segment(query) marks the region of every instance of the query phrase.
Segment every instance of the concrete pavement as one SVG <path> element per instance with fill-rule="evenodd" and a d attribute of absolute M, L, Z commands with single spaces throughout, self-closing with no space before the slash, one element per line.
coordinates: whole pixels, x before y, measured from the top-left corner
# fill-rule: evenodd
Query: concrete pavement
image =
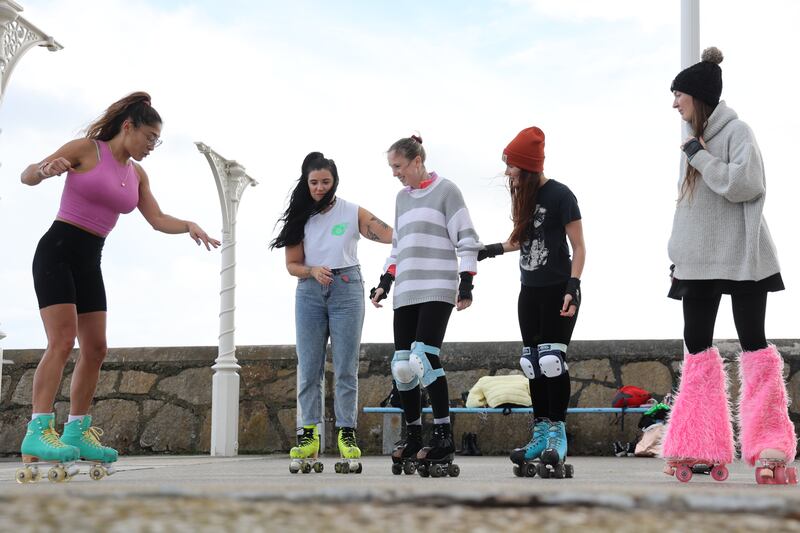
<path fill-rule="evenodd" d="M 342 526 L 353 527 L 340 511 L 346 508 L 348 517 L 359 517 L 362 531 L 385 531 L 386 521 L 397 520 L 399 510 L 411 508 L 415 521 L 430 513 L 433 521 L 406 524 L 419 530 L 440 530 L 434 525 L 441 519 L 439 505 L 460 516 L 457 521 L 447 520 L 449 530 L 480 531 L 495 517 L 511 529 L 528 521 L 541 526 L 544 515 L 554 532 L 578 526 L 572 523 L 582 517 L 599 530 L 625 531 L 628 523 L 639 531 L 664 531 L 684 520 L 694 531 L 719 529 L 724 523 L 726 530 L 742 530 L 800 531 L 800 488 L 796 486 L 757 486 L 751 470 L 739 461 L 731 466 L 728 480 L 720 483 L 700 474 L 687 484 L 661 473 L 663 462 L 655 458 L 576 457 L 569 460 L 575 466 L 575 479 L 518 478 L 512 475 L 510 461 L 504 457 L 457 457 L 462 472 L 458 478 L 427 478 L 391 474 L 389 457 L 365 457 L 363 474 L 336 475 L 333 470 L 335 458 L 324 458 L 324 473 L 290 474 L 286 455 L 228 457 L 164 456 L 123 456 L 114 475 L 96 482 L 83 473 L 68 483 L 57 484 L 45 481 L 22 485 L 14 481 L 17 459 L 0 458 L 0 530 L 12 523 L 18 524 L 27 506 L 36 505 L 53 510 L 63 504 L 63 511 L 55 514 L 53 528 L 62 529 L 69 511 L 84 506 L 88 511 L 75 515 L 76 520 L 108 511 L 111 515 L 83 525 L 112 530 L 117 526 L 146 527 L 148 515 L 163 526 L 185 511 L 195 518 L 179 522 L 204 527 L 237 508 L 230 519 L 217 525 L 224 530 L 292 530 L 315 524 L 314 517 Z M 124 522 L 118 511 L 140 510 L 131 515 L 136 523 Z"/>

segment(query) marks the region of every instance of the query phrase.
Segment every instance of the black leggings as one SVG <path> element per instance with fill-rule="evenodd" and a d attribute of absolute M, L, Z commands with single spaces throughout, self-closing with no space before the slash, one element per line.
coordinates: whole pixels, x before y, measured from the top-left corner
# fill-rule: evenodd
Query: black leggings
<path fill-rule="evenodd" d="M 732 308 L 734 321 L 741 346 L 743 351 L 753 351 L 768 347 L 765 332 L 765 321 L 767 292 L 731 295 Z M 715 323 L 721 295 L 709 298 L 695 298 L 683 297 L 684 331 L 684 339 L 688 352 L 694 354 L 703 351 L 712 346 Z"/>
<path fill-rule="evenodd" d="M 76 304 L 77 314 L 107 310 L 106 296 L 101 268 L 101 254 L 105 239 L 70 224 L 57 220 L 39 241 L 34 257 L 32 266 L 34 285 L 40 309 L 57 304 Z"/>
<path fill-rule="evenodd" d="M 413 342 L 418 341 L 430 346 L 441 348 L 449 319 L 454 305 L 443 302 L 428 302 L 420 304 L 406 306 L 395 309 L 394 314 L 394 328 L 395 350 L 410 350 Z M 427 387 L 434 418 L 441 419 L 449 416 L 449 396 L 446 377 L 442 375 Z M 418 420 L 421 415 L 421 394 L 420 387 L 407 391 L 400 391 L 400 397 L 406 420 L 410 422 Z M 432 368 L 437 369 L 442 367 L 439 356 L 427 353 Z"/>
<path fill-rule="evenodd" d="M 531 287 L 522 285 L 518 301 L 518 315 L 523 344 L 535 351 L 539 344 L 556 343 L 569 344 L 578 314 L 572 317 L 560 317 L 566 286 L 566 282 L 557 285 L 542 287 Z M 536 417 L 547 418 L 557 421 L 565 421 L 571 390 L 569 374 L 566 370 L 562 375 L 552 378 L 543 376 L 529 381 L 532 403 Z"/>

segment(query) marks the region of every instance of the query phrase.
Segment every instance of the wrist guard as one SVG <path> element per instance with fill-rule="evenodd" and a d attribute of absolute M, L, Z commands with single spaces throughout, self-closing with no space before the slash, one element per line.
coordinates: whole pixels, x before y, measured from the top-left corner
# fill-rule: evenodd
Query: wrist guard
<path fill-rule="evenodd" d="M 703 147 L 699 140 L 694 138 L 689 141 L 683 145 L 682 149 L 686 155 L 689 161 L 694 155 L 701 150 L 703 150 Z"/>
<path fill-rule="evenodd" d="M 370 299 L 374 298 L 377 288 L 383 289 L 383 294 L 379 297 L 377 301 L 380 301 L 387 298 L 394 280 L 394 276 L 388 272 L 385 272 L 380 278 L 378 286 L 371 288 L 370 293 Z"/>
<path fill-rule="evenodd" d="M 473 300 L 472 291 L 474 287 L 473 282 L 473 275 L 468 272 L 460 272 L 460 282 L 458 288 L 458 301 L 465 300 Z"/>
<path fill-rule="evenodd" d="M 498 255 L 503 255 L 504 251 L 502 243 L 497 243 L 493 244 L 485 245 L 483 249 L 479 250 L 477 260 L 481 261 L 486 258 L 492 258 Z"/>
<path fill-rule="evenodd" d="M 569 305 L 575 305 L 578 309 L 580 306 L 581 300 L 580 279 L 572 277 L 568 281 L 566 287 L 565 294 L 569 294 L 573 297 Z"/>

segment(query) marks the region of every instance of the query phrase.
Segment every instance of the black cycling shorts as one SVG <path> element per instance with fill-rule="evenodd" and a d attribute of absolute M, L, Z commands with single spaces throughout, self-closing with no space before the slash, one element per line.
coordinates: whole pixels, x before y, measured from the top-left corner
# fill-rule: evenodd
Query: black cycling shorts
<path fill-rule="evenodd" d="M 70 224 L 56 220 L 40 240 L 35 253 L 32 266 L 34 285 L 40 309 L 57 304 L 75 304 L 78 314 L 99 311 L 107 311 L 106 294 L 101 269 L 101 254 L 105 239 Z"/>

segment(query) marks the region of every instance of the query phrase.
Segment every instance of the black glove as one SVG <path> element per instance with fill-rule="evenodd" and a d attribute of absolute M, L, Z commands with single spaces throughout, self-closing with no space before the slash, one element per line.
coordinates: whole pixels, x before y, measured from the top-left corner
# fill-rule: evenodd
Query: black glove
<path fill-rule="evenodd" d="M 578 309 L 580 306 L 581 300 L 580 279 L 572 277 L 568 281 L 566 287 L 565 294 L 569 294 L 572 296 L 572 300 L 569 305 L 575 305 Z"/>
<path fill-rule="evenodd" d="M 498 255 L 503 255 L 504 251 L 502 243 L 497 243 L 493 244 L 485 245 L 483 249 L 479 250 L 477 260 L 481 261 L 486 258 L 492 258 Z"/>
<path fill-rule="evenodd" d="M 380 277 L 380 281 L 377 287 L 371 288 L 370 293 L 370 299 L 374 298 L 377 288 L 381 288 L 384 291 L 378 299 L 377 302 L 387 298 L 394 280 L 394 277 L 391 273 L 387 272 Z"/>
<path fill-rule="evenodd" d="M 473 279 L 473 275 L 468 272 L 460 272 L 460 283 L 458 289 L 458 301 L 465 300 L 473 300 L 472 289 L 475 287 L 472 283 Z"/>
<path fill-rule="evenodd" d="M 691 160 L 696 153 L 704 149 L 702 145 L 698 139 L 694 138 L 690 140 L 682 146 L 682 149 L 686 155 L 688 160 Z"/>

